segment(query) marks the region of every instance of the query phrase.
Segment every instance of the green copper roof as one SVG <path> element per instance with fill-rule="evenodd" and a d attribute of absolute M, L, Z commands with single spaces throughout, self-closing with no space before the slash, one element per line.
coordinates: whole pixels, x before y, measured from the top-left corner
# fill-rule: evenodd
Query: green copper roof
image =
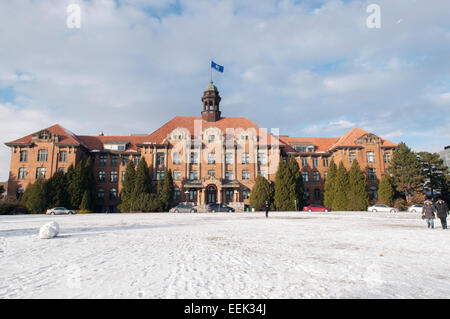
<path fill-rule="evenodd" d="M 218 92 L 218 91 L 217 87 L 213 84 L 213 81 L 210 81 L 210 82 L 206 88 L 205 91 L 214 91 Z"/>

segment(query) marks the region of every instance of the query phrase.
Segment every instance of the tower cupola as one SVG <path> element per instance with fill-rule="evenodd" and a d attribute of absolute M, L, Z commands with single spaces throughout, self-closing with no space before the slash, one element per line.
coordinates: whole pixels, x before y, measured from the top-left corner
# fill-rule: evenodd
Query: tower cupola
<path fill-rule="evenodd" d="M 212 79 L 205 90 L 202 98 L 203 108 L 202 112 L 201 112 L 203 120 L 210 122 L 214 122 L 219 120 L 221 115 L 220 111 L 219 106 L 221 99 L 217 87 L 214 85 Z"/>

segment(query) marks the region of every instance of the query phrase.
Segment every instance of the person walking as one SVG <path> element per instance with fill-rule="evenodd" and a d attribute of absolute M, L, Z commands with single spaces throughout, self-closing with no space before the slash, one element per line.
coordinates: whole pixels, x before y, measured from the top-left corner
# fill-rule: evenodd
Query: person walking
<path fill-rule="evenodd" d="M 432 204 L 431 202 L 427 200 L 424 205 L 422 213 L 422 217 L 427 220 L 427 224 L 429 229 L 431 228 L 434 229 L 434 222 L 436 209 Z"/>
<path fill-rule="evenodd" d="M 442 229 L 447 229 L 447 222 L 446 220 L 449 213 L 447 204 L 441 199 L 439 199 L 436 205 L 437 215 L 441 221 Z"/>
<path fill-rule="evenodd" d="M 269 205 L 268 201 L 265 201 L 265 208 L 266 218 L 268 218 L 269 209 Z"/>

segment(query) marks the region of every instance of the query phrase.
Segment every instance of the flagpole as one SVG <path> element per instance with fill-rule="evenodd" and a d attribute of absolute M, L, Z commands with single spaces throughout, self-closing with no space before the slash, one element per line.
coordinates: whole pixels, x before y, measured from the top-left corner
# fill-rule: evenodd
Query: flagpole
<path fill-rule="evenodd" d="M 211 75 L 210 80 L 212 83 L 212 60 L 209 62 L 211 62 L 210 65 L 210 69 Z"/>

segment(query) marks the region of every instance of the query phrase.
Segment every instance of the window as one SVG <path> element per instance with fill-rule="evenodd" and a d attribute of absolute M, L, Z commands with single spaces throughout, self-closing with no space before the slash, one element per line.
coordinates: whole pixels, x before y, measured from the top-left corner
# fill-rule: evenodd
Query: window
<path fill-rule="evenodd" d="M 173 198 L 174 200 L 179 201 L 181 197 L 181 192 L 179 188 L 177 187 L 174 188 L 174 193 Z"/>
<path fill-rule="evenodd" d="M 27 175 L 27 168 L 23 167 L 21 168 L 19 168 L 18 175 L 18 179 L 25 179 Z"/>
<path fill-rule="evenodd" d="M 295 150 L 298 152 L 306 152 L 306 147 L 304 146 L 295 146 Z"/>
<path fill-rule="evenodd" d="M 122 159 L 122 166 L 127 166 L 129 164 L 130 160 L 128 156 L 123 156 Z"/>
<path fill-rule="evenodd" d="M 242 164 L 249 164 L 249 153 L 242 153 L 241 157 L 242 161 Z"/>
<path fill-rule="evenodd" d="M 314 146 L 308 146 L 307 148 L 307 152 L 314 152 Z"/>
<path fill-rule="evenodd" d="M 165 172 L 166 171 L 161 170 L 157 170 L 156 173 L 156 179 L 159 180 L 164 180 Z"/>
<path fill-rule="evenodd" d="M 306 157 L 301 157 L 302 166 L 305 167 L 309 166 L 308 165 L 308 161 Z"/>
<path fill-rule="evenodd" d="M 179 170 L 174 170 L 173 173 L 173 179 L 176 180 L 180 180 L 181 178 L 181 171 Z"/>
<path fill-rule="evenodd" d="M 140 160 L 140 156 L 135 156 L 134 159 L 134 165 L 137 166 L 138 165 Z"/>
<path fill-rule="evenodd" d="M 374 168 L 368 168 L 368 180 L 376 180 L 377 176 L 376 178 L 376 169 Z"/>
<path fill-rule="evenodd" d="M 355 152 L 349 152 L 349 162 L 352 163 L 356 156 Z"/>
<path fill-rule="evenodd" d="M 109 196 L 110 200 L 115 200 L 117 197 L 117 190 L 114 188 L 110 190 Z"/>
<path fill-rule="evenodd" d="M 59 162 L 66 162 L 67 160 L 67 151 L 61 151 L 59 152 L 59 156 L 58 158 Z"/>
<path fill-rule="evenodd" d="M 248 188 L 244 188 L 243 191 L 243 198 L 244 200 L 249 199 L 250 195 L 250 190 Z"/>
<path fill-rule="evenodd" d="M 226 170 L 225 173 L 225 179 L 228 180 L 233 180 L 233 172 L 230 170 Z"/>
<path fill-rule="evenodd" d="M 371 186 L 369 189 L 369 197 L 371 200 L 379 198 L 377 196 L 377 187 L 375 186 Z"/>
<path fill-rule="evenodd" d="M 231 189 L 226 189 L 225 194 L 225 198 L 227 202 L 232 202 L 233 200 L 233 195 L 234 191 Z"/>
<path fill-rule="evenodd" d="M 213 135 L 209 135 L 208 138 L 208 142 L 210 143 L 214 142 L 215 138 L 215 136 Z"/>
<path fill-rule="evenodd" d="M 215 176 L 216 174 L 215 170 L 208 170 L 208 175 L 211 176 Z"/>
<path fill-rule="evenodd" d="M 98 200 L 103 201 L 105 196 L 105 192 L 104 189 L 99 189 L 97 195 Z"/>
<path fill-rule="evenodd" d="M 159 152 L 159 153 L 156 154 L 156 165 L 159 166 L 163 166 L 164 164 L 164 160 L 165 158 L 164 153 Z"/>
<path fill-rule="evenodd" d="M 367 152 L 366 155 L 367 159 L 367 163 L 375 163 L 375 156 L 374 152 Z"/>
<path fill-rule="evenodd" d="M 28 151 L 24 150 L 25 151 L 20 151 L 20 162 L 27 162 L 28 155 Z"/>
<path fill-rule="evenodd" d="M 113 182 L 117 182 L 118 180 L 118 172 L 116 171 L 111 171 L 110 176 L 110 181 Z"/>
<path fill-rule="evenodd" d="M 242 170 L 242 180 L 249 180 L 250 178 L 250 174 L 249 170 Z"/>
<path fill-rule="evenodd" d="M 126 171 L 122 171 L 121 176 L 121 181 L 123 182 L 125 179 Z"/>
<path fill-rule="evenodd" d="M 105 150 L 120 151 L 124 151 L 126 148 L 126 144 L 117 144 L 113 143 L 115 144 L 104 144 L 104 148 Z"/>
<path fill-rule="evenodd" d="M 314 171 L 313 174 L 313 178 L 314 182 L 319 182 L 320 180 L 320 173 L 318 171 Z"/>
<path fill-rule="evenodd" d="M 42 162 L 43 162 L 47 161 L 48 155 L 48 154 L 47 150 L 39 150 L 38 152 L 38 156 L 37 161 Z"/>
<path fill-rule="evenodd" d="M 41 178 L 45 178 L 46 176 L 46 168 L 44 167 L 40 167 L 36 169 L 36 179 Z"/>
<path fill-rule="evenodd" d="M 305 196 L 307 200 L 310 200 L 310 193 L 308 188 L 305 188 L 304 193 L 305 191 Z"/>
<path fill-rule="evenodd" d="M 208 164 L 215 164 L 216 162 L 216 154 L 214 153 L 208 153 Z"/>
<path fill-rule="evenodd" d="M 226 153 L 225 156 L 225 164 L 229 164 L 229 165 L 233 164 L 233 153 Z"/>
<path fill-rule="evenodd" d="M 318 158 L 317 157 L 313 157 L 312 159 L 312 163 L 313 167 L 318 167 Z"/>
<path fill-rule="evenodd" d="M 66 171 L 68 170 L 64 167 L 60 167 L 59 166 L 58 171 L 60 171 L 64 173 L 68 172 Z"/>
<path fill-rule="evenodd" d="M 198 180 L 199 176 L 199 171 L 197 170 L 191 170 L 189 173 L 189 179 L 192 180 Z"/>
<path fill-rule="evenodd" d="M 118 157 L 118 155 L 112 155 L 111 158 L 111 166 L 116 167 L 117 167 L 119 162 Z"/>
<path fill-rule="evenodd" d="M 384 163 L 391 163 L 391 154 L 389 153 L 384 153 Z"/>
<path fill-rule="evenodd" d="M 104 171 L 99 171 L 99 173 L 98 178 L 99 182 L 104 182 L 106 179 L 106 172 Z"/>
<path fill-rule="evenodd" d="M 182 164 L 181 163 L 181 154 L 179 152 L 176 152 L 172 153 L 172 161 L 174 165 Z"/>
<path fill-rule="evenodd" d="M 314 189 L 314 197 L 315 201 L 319 201 L 320 199 L 320 189 Z"/>
<path fill-rule="evenodd" d="M 107 155 L 100 155 L 99 160 L 100 167 L 101 166 L 106 166 L 107 160 Z"/>
<path fill-rule="evenodd" d="M 302 172 L 303 183 L 304 182 L 308 182 L 309 180 L 309 176 L 308 172 L 304 172 L 306 171 Z"/>
<path fill-rule="evenodd" d="M 264 177 L 266 177 L 267 173 L 266 170 L 259 170 L 258 173 L 258 175 L 260 175 Z"/>
<path fill-rule="evenodd" d="M 20 188 L 19 186 L 16 192 L 16 199 L 20 201 L 22 198 L 24 192 L 24 188 L 20 186 Z"/>
<path fill-rule="evenodd" d="M 324 181 L 326 181 L 327 177 L 327 172 L 324 172 Z"/>
<path fill-rule="evenodd" d="M 190 157 L 190 163 L 193 164 L 198 164 L 199 162 L 198 157 L 198 153 L 196 152 L 191 152 Z"/>
<path fill-rule="evenodd" d="M 329 159 L 327 158 L 323 158 L 323 165 L 324 167 L 328 167 L 329 165 Z"/>
<path fill-rule="evenodd" d="M 266 154 L 264 153 L 258 153 L 257 156 L 257 163 L 261 165 L 265 165 L 266 163 Z"/>
<path fill-rule="evenodd" d="M 189 200 L 192 201 L 197 201 L 197 190 L 193 189 L 192 189 L 190 190 L 189 191 Z"/>

